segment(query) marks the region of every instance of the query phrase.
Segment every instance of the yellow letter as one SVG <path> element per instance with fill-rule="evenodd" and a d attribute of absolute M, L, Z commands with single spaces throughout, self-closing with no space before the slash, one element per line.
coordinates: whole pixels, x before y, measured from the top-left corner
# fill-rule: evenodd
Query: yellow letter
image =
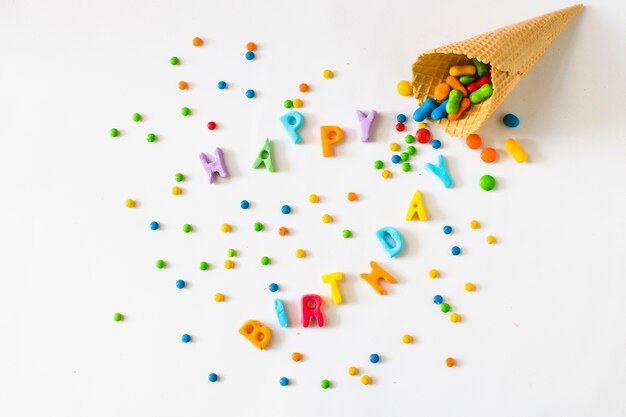
<path fill-rule="evenodd" d="M 342 298 L 337 282 L 342 280 L 342 273 L 340 272 L 333 273 L 322 275 L 322 282 L 329 284 L 331 292 L 332 299 L 335 304 L 339 304 L 342 303 Z"/>
<path fill-rule="evenodd" d="M 412 199 L 407 212 L 406 219 L 408 222 L 414 219 L 415 215 L 417 215 L 418 219 L 422 221 L 426 221 L 427 219 L 426 211 L 421 198 L 421 193 L 417 189 Z"/>
<path fill-rule="evenodd" d="M 245 337 L 256 347 L 261 350 L 265 348 L 269 342 L 271 338 L 271 333 L 269 328 L 260 324 L 257 320 L 247 320 L 238 331 Z"/>

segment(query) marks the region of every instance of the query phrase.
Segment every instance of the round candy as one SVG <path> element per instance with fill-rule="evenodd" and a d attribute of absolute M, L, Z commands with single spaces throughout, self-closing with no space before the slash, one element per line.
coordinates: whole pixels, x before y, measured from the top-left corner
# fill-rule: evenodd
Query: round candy
<path fill-rule="evenodd" d="M 442 312 L 446 313 L 450 311 L 450 305 L 446 303 L 442 303 L 440 308 Z"/>
<path fill-rule="evenodd" d="M 202 39 L 198 37 L 194 37 L 192 41 L 193 46 L 201 46 L 203 43 Z"/>
<path fill-rule="evenodd" d="M 394 142 L 393 142 L 389 144 L 389 147 L 390 151 L 394 152 L 399 150 L 400 149 L 400 145 L 398 143 Z"/>
<path fill-rule="evenodd" d="M 467 136 L 466 141 L 466 145 L 471 149 L 477 149 L 481 147 L 482 143 L 482 138 L 477 134 L 471 134 Z"/>
<path fill-rule="evenodd" d="M 398 114 L 396 117 L 396 121 L 399 123 L 405 123 L 407 119 L 406 115 L 402 114 Z"/>
<path fill-rule="evenodd" d="M 461 319 L 460 315 L 456 313 L 452 313 L 449 318 L 451 322 L 455 323 L 460 321 Z"/>
<path fill-rule="evenodd" d="M 412 85 L 409 81 L 403 80 L 397 83 L 397 93 L 403 96 L 411 96 L 413 93 L 413 87 Z"/>
<path fill-rule="evenodd" d="M 207 123 L 207 128 L 210 130 L 215 130 L 217 125 L 216 124 L 214 121 L 211 121 Z"/>
<path fill-rule="evenodd" d="M 288 228 L 284 227 L 280 227 L 278 230 L 278 234 L 281 236 L 284 236 L 288 234 Z"/>
<path fill-rule="evenodd" d="M 178 89 L 182 90 L 186 90 L 188 87 L 188 83 L 184 81 L 180 81 L 178 84 Z"/>
<path fill-rule="evenodd" d="M 416 152 L 416 148 L 413 146 L 408 146 L 406 150 L 406 152 L 410 155 L 414 155 Z"/>
<path fill-rule="evenodd" d="M 163 260 L 157 260 L 156 263 L 156 267 L 159 269 L 163 269 L 166 265 L 165 261 Z"/>
<path fill-rule="evenodd" d="M 182 189 L 180 187 L 176 186 L 173 186 L 171 190 L 172 195 L 181 195 L 182 193 Z"/>
<path fill-rule="evenodd" d="M 110 136 L 113 137 L 117 137 L 119 134 L 119 130 L 115 128 L 111 128 L 110 131 Z"/>
<path fill-rule="evenodd" d="M 294 362 L 298 362 L 301 361 L 302 357 L 302 355 L 298 352 L 294 352 L 291 357 Z"/>
<path fill-rule="evenodd" d="M 125 201 L 125 205 L 127 208 L 131 208 L 135 207 L 135 201 L 132 199 L 128 199 Z"/>
<path fill-rule="evenodd" d="M 435 149 L 439 149 L 441 146 L 441 142 L 438 140 L 436 139 L 432 141 L 431 146 Z"/>
<path fill-rule="evenodd" d="M 214 373 L 210 373 L 208 377 L 209 381 L 212 382 L 216 382 L 218 379 L 218 375 Z"/>
<path fill-rule="evenodd" d="M 293 101 L 293 105 L 295 108 L 299 108 L 303 106 L 303 101 L 300 99 L 294 99 Z"/>
<path fill-rule="evenodd" d="M 321 384 L 320 384 L 323 389 L 326 389 L 330 387 L 330 382 L 327 380 L 325 379 L 321 381 Z"/>
<path fill-rule="evenodd" d="M 285 377 L 281 377 L 279 381 L 280 385 L 283 386 L 287 386 L 289 383 L 289 379 Z"/>
<path fill-rule="evenodd" d="M 172 57 L 171 57 L 169 62 L 170 62 L 171 65 L 178 65 L 180 61 L 178 57 L 174 56 Z"/>
<path fill-rule="evenodd" d="M 353 366 L 352 366 L 348 368 L 348 374 L 352 376 L 354 376 L 358 374 L 358 368 Z"/>
<path fill-rule="evenodd" d="M 461 249 L 457 246 L 453 246 L 451 249 L 451 251 L 452 255 L 456 256 L 460 254 L 461 253 Z"/>
<path fill-rule="evenodd" d="M 406 161 L 408 160 L 410 155 L 406 152 L 402 152 L 400 155 L 400 157 L 402 161 Z"/>
<path fill-rule="evenodd" d="M 401 157 L 399 155 L 395 154 L 394 154 L 391 159 L 391 162 L 395 164 L 397 164 L 401 161 Z"/>
<path fill-rule="evenodd" d="M 234 249 L 230 248 L 227 251 L 227 255 L 228 257 L 232 257 L 236 256 L 236 251 Z"/>
<path fill-rule="evenodd" d="M 155 221 L 152 221 L 149 226 L 151 230 L 157 230 L 159 227 L 159 223 Z"/>
<path fill-rule="evenodd" d="M 352 202 L 357 200 L 358 199 L 358 195 L 357 194 L 353 192 L 349 192 L 347 195 L 347 199 Z"/>
<path fill-rule="evenodd" d="M 137 122 L 141 121 L 142 117 L 139 113 L 134 113 L 132 116 L 132 120 L 135 122 Z"/>
<path fill-rule="evenodd" d="M 348 229 L 344 229 L 342 232 L 343 239 L 344 238 L 350 238 L 352 236 L 352 232 L 349 230 Z"/>
<path fill-rule="evenodd" d="M 255 91 L 252 89 L 248 89 L 245 93 L 246 97 L 251 99 L 255 97 Z"/>
<path fill-rule="evenodd" d="M 308 198 L 308 200 L 309 202 L 314 204 L 318 202 L 319 201 L 319 197 L 315 194 L 310 194 Z"/>
<path fill-rule="evenodd" d="M 278 291 L 279 287 L 278 284 L 274 283 L 271 283 L 268 288 L 270 292 L 274 292 Z"/>
<path fill-rule="evenodd" d="M 452 233 L 452 227 L 448 225 L 445 225 L 443 229 L 443 233 L 447 235 L 448 234 Z"/>
<path fill-rule="evenodd" d="M 405 125 L 402 123 L 397 123 L 395 128 L 396 128 L 397 131 L 401 132 L 405 130 Z"/>
<path fill-rule="evenodd" d="M 470 223 L 470 228 L 475 229 L 479 228 L 480 227 L 480 223 L 476 220 L 471 220 Z"/>
<path fill-rule="evenodd" d="M 281 212 L 284 214 L 289 214 L 291 211 L 291 207 L 288 205 L 283 205 L 281 208 Z"/>
<path fill-rule="evenodd" d="M 324 223 L 328 223 L 332 222 L 333 219 L 331 215 L 328 214 L 324 214 L 322 217 L 322 222 Z"/>
<path fill-rule="evenodd" d="M 419 129 L 424 128 L 424 129 L 427 128 L 427 123 L 421 122 L 419 124 L 418 122 L 418 127 Z"/>
<path fill-rule="evenodd" d="M 234 266 L 234 262 L 232 260 L 228 259 L 224 261 L 224 268 L 227 269 L 232 269 Z"/>
<path fill-rule="evenodd" d="M 250 51 L 248 51 L 247 53 L 246 51 L 245 58 L 248 60 L 252 60 L 256 57 L 255 56 L 254 52 Z"/>
<path fill-rule="evenodd" d="M 250 205 L 250 203 L 246 200 L 242 200 L 240 203 L 240 207 L 243 209 L 248 209 Z"/>
<path fill-rule="evenodd" d="M 207 270 L 209 268 L 209 264 L 207 262 L 203 261 L 199 263 L 199 269 L 203 271 Z"/>
<path fill-rule="evenodd" d="M 361 378 L 361 383 L 364 385 L 369 385 L 371 382 L 371 377 L 367 375 L 363 375 Z"/>
<path fill-rule="evenodd" d="M 419 128 L 416 134 L 416 139 L 419 143 L 424 144 L 428 143 L 430 140 L 431 135 L 429 130 L 425 128 Z"/>
<path fill-rule="evenodd" d="M 180 182 L 182 182 L 184 179 L 184 175 L 181 173 L 176 173 L 175 176 L 175 181 Z"/>
<path fill-rule="evenodd" d="M 405 143 L 409 144 L 414 142 L 415 141 L 415 137 L 413 135 L 407 134 L 409 135 L 405 135 Z"/>
<path fill-rule="evenodd" d="M 177 280 L 175 284 L 178 289 L 183 289 L 185 286 L 185 281 L 183 280 Z"/>
<path fill-rule="evenodd" d="M 429 270 L 428 274 L 430 278 L 437 278 L 439 277 L 439 273 L 437 269 L 433 269 Z"/>
<path fill-rule="evenodd" d="M 156 141 L 156 135 L 154 133 L 150 133 L 146 136 L 146 140 L 151 143 Z"/>
<path fill-rule="evenodd" d="M 270 264 L 270 260 L 269 257 L 265 256 L 264 255 L 261 259 L 261 264 L 266 266 L 266 265 Z"/>
<path fill-rule="evenodd" d="M 324 70 L 322 74 L 324 78 L 328 79 L 333 78 L 334 75 L 332 71 L 327 69 L 325 70 Z"/>
<path fill-rule="evenodd" d="M 473 283 L 469 282 L 466 282 L 464 286 L 465 291 L 470 292 L 474 291 L 475 287 Z"/>
<path fill-rule="evenodd" d="M 187 334 L 183 334 L 181 338 L 182 342 L 185 343 L 189 343 L 191 340 L 191 336 Z"/>
<path fill-rule="evenodd" d="M 221 90 L 225 89 L 226 87 L 227 89 L 227 83 L 224 81 L 219 81 L 217 84 L 217 88 Z"/>
<path fill-rule="evenodd" d="M 412 336 L 408 334 L 404 334 L 402 337 L 402 343 L 406 344 L 410 344 L 412 341 L 413 340 Z"/>
<path fill-rule="evenodd" d="M 121 321 L 123 319 L 123 315 L 121 313 L 117 312 L 113 314 L 113 320 L 117 322 Z"/>
<path fill-rule="evenodd" d="M 298 249 L 295 251 L 295 255 L 297 258 L 301 258 L 305 257 L 306 254 L 304 250 L 302 249 Z"/>
<path fill-rule="evenodd" d="M 392 173 L 388 170 L 386 170 L 386 169 L 382 171 L 382 176 L 384 179 L 388 179 L 392 177 Z"/>
<path fill-rule="evenodd" d="M 485 147 L 481 152 L 481 160 L 486 163 L 491 163 L 495 161 L 497 157 L 497 153 L 494 148 L 489 147 Z"/>
<path fill-rule="evenodd" d="M 264 227 L 262 223 L 258 222 L 256 222 L 253 226 L 254 230 L 258 232 L 262 231 Z"/>
<path fill-rule="evenodd" d="M 301 83 L 299 86 L 299 91 L 302 92 L 307 92 L 309 91 L 309 87 L 308 84 L 305 83 Z"/>
<path fill-rule="evenodd" d="M 378 354 L 374 353 L 370 355 L 369 359 L 371 363 L 378 363 L 380 360 L 380 358 Z"/>
<path fill-rule="evenodd" d="M 490 235 L 489 234 L 486 238 L 486 240 L 487 244 L 491 244 L 495 243 L 496 240 L 494 236 Z"/>
<path fill-rule="evenodd" d="M 229 233 L 231 230 L 231 228 L 230 224 L 226 223 L 223 223 L 220 227 L 221 232 L 225 233 Z"/>
<path fill-rule="evenodd" d="M 181 114 L 184 116 L 188 116 L 191 112 L 191 111 L 188 107 L 185 107 L 181 108 Z"/>
<path fill-rule="evenodd" d="M 188 233 L 192 231 L 192 226 L 189 224 L 184 224 L 182 227 L 182 229 L 184 233 Z"/>
<path fill-rule="evenodd" d="M 410 163 L 406 162 L 404 162 L 401 167 L 402 171 L 407 172 L 409 172 L 411 168 L 411 167 Z"/>
<path fill-rule="evenodd" d="M 516 115 L 509 113 L 504 116 L 502 120 L 504 124 L 508 127 L 514 128 L 518 126 L 519 126 L 520 122 L 519 118 Z"/>
<path fill-rule="evenodd" d="M 435 295 L 433 298 L 433 302 L 436 304 L 441 304 L 443 301 L 443 297 L 440 295 Z"/>
<path fill-rule="evenodd" d="M 293 107 L 293 101 L 288 99 L 286 101 L 285 99 L 283 104 L 285 108 L 289 108 Z"/>
<path fill-rule="evenodd" d="M 483 190 L 488 191 L 490 191 L 494 189 L 496 184 L 496 181 L 494 177 L 490 175 L 483 175 L 480 179 L 480 186 Z"/>
<path fill-rule="evenodd" d="M 256 44 L 253 42 L 248 42 L 246 45 L 246 50 L 249 51 L 254 51 L 256 48 Z"/>
<path fill-rule="evenodd" d="M 379 169 L 378 170 L 382 169 L 384 165 L 383 161 L 379 160 L 376 160 L 374 164 L 375 169 Z"/>
<path fill-rule="evenodd" d="M 214 294 L 214 301 L 219 303 L 224 301 L 224 296 L 223 294 L 218 292 Z"/>
<path fill-rule="evenodd" d="M 455 359 L 450 357 L 447 357 L 445 361 L 447 367 L 453 367 L 455 364 Z"/>

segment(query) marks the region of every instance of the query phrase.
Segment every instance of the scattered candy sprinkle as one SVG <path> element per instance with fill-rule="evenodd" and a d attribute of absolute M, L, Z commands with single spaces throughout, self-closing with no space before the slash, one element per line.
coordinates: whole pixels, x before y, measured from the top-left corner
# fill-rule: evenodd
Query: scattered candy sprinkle
<path fill-rule="evenodd" d="M 483 175 L 480 179 L 480 186 L 483 190 L 487 191 L 491 191 L 495 188 L 496 182 L 495 178 L 490 175 Z"/>

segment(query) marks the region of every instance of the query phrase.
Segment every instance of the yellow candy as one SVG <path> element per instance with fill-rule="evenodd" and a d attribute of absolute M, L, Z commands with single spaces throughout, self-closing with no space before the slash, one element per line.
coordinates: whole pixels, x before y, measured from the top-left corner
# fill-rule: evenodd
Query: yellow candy
<path fill-rule="evenodd" d="M 333 221 L 333 217 L 328 214 L 324 214 L 322 217 L 322 222 L 325 223 L 329 223 Z"/>
<path fill-rule="evenodd" d="M 363 375 L 361 378 L 361 383 L 364 385 L 369 385 L 371 382 L 371 377 L 367 375 Z"/>
<path fill-rule="evenodd" d="M 480 227 L 480 223 L 476 220 L 472 220 L 470 223 L 470 228 L 475 229 L 479 228 Z"/>
<path fill-rule="evenodd" d="M 418 128 L 422 129 L 423 127 L 424 129 L 427 128 L 427 124 L 423 122 L 419 123 L 418 124 Z"/>
<path fill-rule="evenodd" d="M 384 179 L 388 179 L 391 178 L 392 175 L 390 171 L 388 170 L 383 170 L 382 172 L 382 176 Z"/>
<path fill-rule="evenodd" d="M 434 93 L 434 97 L 437 101 L 441 102 L 445 100 L 448 96 L 451 89 L 451 87 L 446 83 L 441 83 L 435 88 Z"/>
<path fill-rule="evenodd" d="M 409 344 L 411 343 L 413 339 L 411 335 L 407 334 L 404 334 L 402 337 L 402 342 L 405 344 Z"/>
<path fill-rule="evenodd" d="M 459 322 L 461 319 L 460 315 L 456 313 L 452 313 L 449 318 L 450 318 L 450 321 L 454 323 Z"/>
<path fill-rule="evenodd" d="M 228 260 L 224 261 L 224 267 L 227 269 L 232 269 L 234 266 L 234 262 L 231 260 Z"/>
<path fill-rule="evenodd" d="M 308 198 L 309 202 L 314 204 L 318 202 L 319 201 L 319 197 L 315 194 L 310 194 Z"/>
<path fill-rule="evenodd" d="M 394 152 L 399 150 L 400 149 L 400 145 L 398 143 L 394 142 L 393 142 L 389 144 L 389 147 L 390 151 Z"/>
<path fill-rule="evenodd" d="M 125 202 L 125 206 L 128 208 L 133 208 L 135 205 L 135 201 L 131 199 L 127 199 Z"/>
<path fill-rule="evenodd" d="M 469 282 L 467 282 L 464 286 L 465 291 L 471 292 L 474 291 L 475 286 L 474 285 L 473 283 Z"/>
<path fill-rule="evenodd" d="M 513 157 L 516 162 L 521 163 L 525 162 L 527 159 L 527 155 L 524 150 L 515 139 L 509 138 L 504 142 L 504 146 L 507 151 Z"/>
<path fill-rule="evenodd" d="M 400 95 L 405 96 L 411 96 L 413 93 L 413 87 L 412 85 L 409 81 L 403 80 L 397 83 L 397 91 Z"/>
<path fill-rule="evenodd" d="M 173 188 L 172 186 L 171 193 L 174 195 L 178 195 L 182 194 L 182 189 L 180 187 L 176 186 L 174 186 Z"/>
<path fill-rule="evenodd" d="M 215 293 L 214 297 L 214 301 L 216 302 L 220 302 L 224 301 L 224 295 L 220 293 Z"/>
<path fill-rule="evenodd" d="M 486 242 L 489 244 L 491 244 L 495 243 L 496 240 L 494 236 L 490 235 L 489 234 L 486 238 Z"/>
<path fill-rule="evenodd" d="M 450 68 L 449 73 L 452 76 L 457 77 L 465 75 L 472 75 L 476 74 L 476 67 L 473 65 L 457 65 L 459 66 L 454 66 Z"/>
<path fill-rule="evenodd" d="M 327 79 L 333 78 L 334 75 L 332 71 L 327 69 L 323 71 L 323 77 Z"/>
<path fill-rule="evenodd" d="M 354 376 L 358 374 L 358 368 L 351 366 L 350 368 L 349 366 L 348 373 L 349 375 Z"/>
<path fill-rule="evenodd" d="M 302 249 L 297 249 L 295 253 L 295 254 L 297 258 L 301 258 L 305 257 L 305 251 Z"/>
<path fill-rule="evenodd" d="M 220 226 L 220 230 L 224 233 L 227 233 L 231 231 L 231 226 L 227 223 L 225 223 Z"/>
<path fill-rule="evenodd" d="M 294 99 L 293 101 L 293 105 L 295 108 L 299 108 L 302 107 L 303 103 L 301 99 Z"/>
<path fill-rule="evenodd" d="M 430 278 L 437 278 L 439 277 L 439 273 L 438 270 L 434 269 L 430 269 L 432 270 L 429 270 L 428 274 Z"/>

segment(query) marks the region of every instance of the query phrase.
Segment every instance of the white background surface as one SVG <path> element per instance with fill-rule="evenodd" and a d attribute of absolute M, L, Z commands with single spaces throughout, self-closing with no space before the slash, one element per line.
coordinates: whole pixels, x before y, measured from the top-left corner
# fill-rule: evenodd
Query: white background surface
<path fill-rule="evenodd" d="M 448 191 L 422 167 L 438 154 L 428 146 L 419 146 L 412 173 L 404 174 L 394 165 L 394 178 L 385 182 L 371 164 L 377 159 L 389 160 L 388 142 L 404 137 L 394 130 L 396 112 L 413 113 L 414 102 L 395 93 L 396 82 L 410 77 L 410 65 L 418 52 L 570 5 L 562 1 L 526 2 L 334 2 L 194 2 L 110 1 L 4 2 L 0 2 L 0 169 L 2 174 L 0 328 L 0 414 L 6 416 L 162 416 L 413 415 L 618 417 L 626 415 L 626 334 L 622 304 L 625 291 L 625 199 L 624 49 L 626 9 L 618 2 L 589 2 L 481 131 L 485 143 L 501 149 L 505 137 L 516 136 L 530 155 L 530 163 L 520 166 L 502 151 L 498 163 L 488 167 L 460 141 L 432 131 L 441 140 L 455 186 Z M 284 98 L 303 98 L 303 145 L 293 146 L 278 122 Z M 321 293 L 328 327 L 301 329 L 295 307 L 304 293 Z M 209 152 L 223 146 L 231 178 L 210 187 L 197 158 L 198 151 Z M 254 317 L 273 328 L 270 350 L 259 352 L 236 332 L 241 322 Z M 382 298 L 357 277 L 373 258 L 399 280 Z M 395 225 L 405 236 L 406 252 L 390 261 L 374 238 L 375 229 Z M 317 135 L 320 124 L 341 125 L 346 135 L 334 158 L 322 159 Z M 279 282 L 292 325 L 285 331 L 277 326 L 267 284 Z M 277 174 L 249 168 L 265 138 L 274 139 Z M 422 189 L 431 221 L 405 223 L 403 215 L 415 189 Z M 342 270 L 345 305 L 333 306 L 320 274 Z M 370 144 L 360 143 L 355 109 L 379 111 Z M 453 326 L 431 301 L 434 294 L 443 294 L 464 321 Z M 499 188 L 487 194 L 476 183 L 484 172 L 496 176 Z M 175 172 L 186 173 L 183 197 L 169 195 Z M 513 132 L 498 121 L 508 111 L 518 114 L 523 124 Z M 375 381 L 367 388 L 345 372 L 353 364 Z M 239 250 L 234 271 L 221 266 L 230 247 Z M 249 63 L 243 57 L 248 40 L 258 43 L 257 59 Z M 325 212 L 335 215 L 335 223 L 324 226 L 319 218 Z M 443 365 L 446 356 L 456 357 L 460 366 L 450 369 Z M 280 225 L 289 226 L 292 235 L 281 239 L 276 232 Z M 222 221 L 235 226 L 229 236 L 218 232 Z M 305 200 L 313 191 L 323 199 L 316 207 Z M 426 277 L 430 267 L 442 270 L 438 281 Z M 320 77 L 324 67 L 336 71 L 333 81 Z M 296 91 L 300 81 L 312 85 L 309 95 Z M 360 193 L 359 203 L 347 203 L 347 191 Z M 292 253 L 301 246 L 310 256 L 299 261 Z M 251 231 L 255 220 L 267 225 L 263 234 Z M 456 243 L 463 249 L 462 256 L 452 257 L 448 251 Z M 190 46 L 194 35 L 206 40 L 201 49 Z M 463 292 L 465 281 L 476 282 L 476 293 Z M 467 227 L 473 217 L 483 222 L 478 232 Z M 367 362 L 372 351 L 383 357 L 377 366 Z M 228 297 L 221 305 L 211 300 L 218 290 Z M 247 212 L 237 206 L 244 197 L 254 204 Z M 164 271 L 153 267 L 159 257 L 170 263 Z M 416 338 L 410 346 L 399 342 L 405 332 Z M 353 240 L 339 237 L 345 227 L 355 231 Z M 111 126 L 123 131 L 117 140 L 107 136 Z M 221 78 L 229 82 L 228 90 L 218 91 L 215 86 Z M 255 100 L 244 99 L 246 88 L 258 90 Z M 194 111 L 190 118 L 178 115 L 184 104 Z M 289 357 L 297 349 L 305 361 L 295 364 Z M 322 378 L 332 380 L 332 390 L 318 388 Z M 159 135 L 154 145 L 144 141 L 148 131 Z M 138 200 L 134 210 L 124 208 L 126 197 Z M 293 215 L 279 214 L 284 203 L 292 204 Z M 498 245 L 484 244 L 487 233 L 498 237 Z M 191 89 L 182 93 L 175 86 L 183 78 Z M 111 320 L 115 310 L 126 314 L 123 323 Z M 173 285 L 181 277 L 189 283 L 182 292 Z M 172 54 L 183 60 L 177 68 L 167 63 Z M 196 229 L 188 236 L 179 229 L 188 222 Z M 183 332 L 194 336 L 190 345 L 179 342 Z M 133 111 L 145 115 L 141 123 L 130 122 Z M 206 380 L 210 371 L 220 374 L 219 384 Z M 198 271 L 200 260 L 210 261 L 210 271 Z M 451 236 L 440 233 L 445 223 L 455 227 Z M 272 257 L 272 266 L 259 265 L 263 254 Z M 154 219 L 163 227 L 152 233 L 147 226 Z M 279 387 L 280 376 L 290 377 L 290 387 Z M 208 120 L 216 120 L 220 129 L 208 132 Z"/>

